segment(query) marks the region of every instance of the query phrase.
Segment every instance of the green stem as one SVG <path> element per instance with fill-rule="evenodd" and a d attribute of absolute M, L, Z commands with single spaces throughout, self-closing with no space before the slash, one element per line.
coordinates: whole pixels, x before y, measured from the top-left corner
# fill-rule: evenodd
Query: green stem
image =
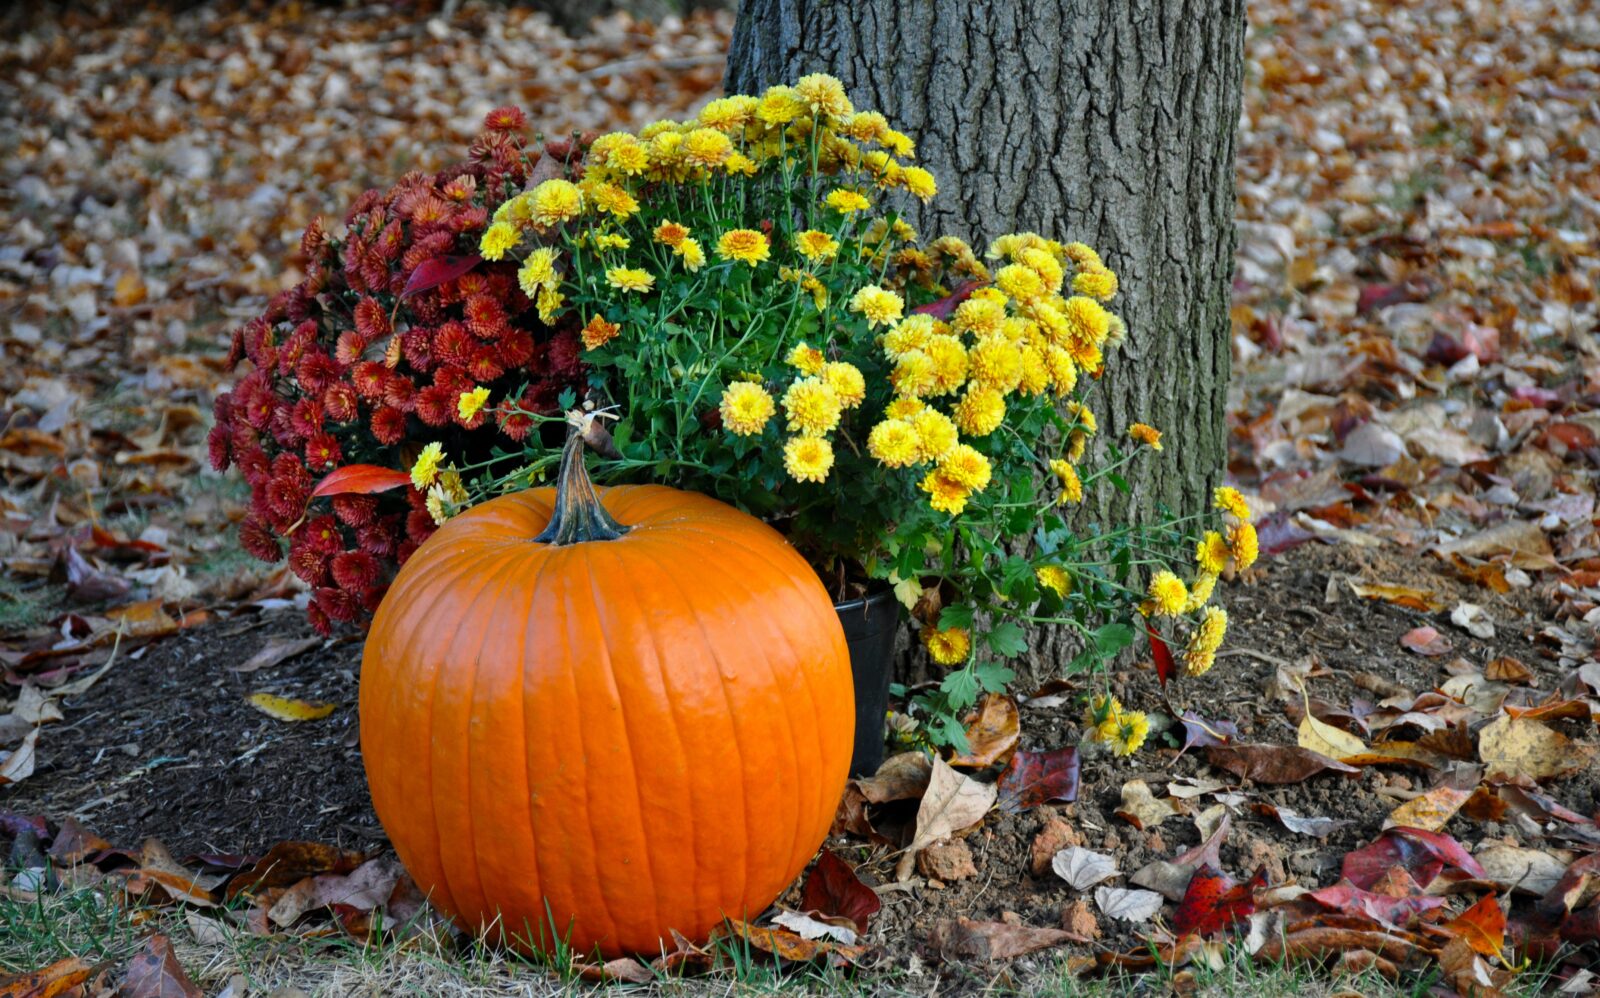
<path fill-rule="evenodd" d="M 585 446 L 581 429 L 575 426 L 570 432 L 564 448 L 557 480 L 557 496 L 552 516 L 547 527 L 533 540 L 559 547 L 582 542 L 617 540 L 630 529 L 616 521 L 604 508 L 584 465 Z"/>

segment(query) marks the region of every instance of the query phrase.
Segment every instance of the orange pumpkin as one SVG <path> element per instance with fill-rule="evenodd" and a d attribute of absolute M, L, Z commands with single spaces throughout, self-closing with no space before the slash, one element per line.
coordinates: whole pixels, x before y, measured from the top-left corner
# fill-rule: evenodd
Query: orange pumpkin
<path fill-rule="evenodd" d="M 556 485 L 498 498 L 451 519 L 407 561 L 380 607 L 365 645 L 360 686 L 361 741 L 374 807 L 402 861 L 433 902 L 471 931 L 485 927 L 520 949 L 547 949 L 560 938 L 582 953 L 657 953 L 671 928 L 699 941 L 725 916 L 755 917 L 798 875 L 825 837 L 844 785 L 853 742 L 854 704 L 846 641 L 830 598 L 804 559 L 765 523 L 705 496 L 657 486 L 594 488 L 583 469 L 581 434 L 572 433 Z"/>

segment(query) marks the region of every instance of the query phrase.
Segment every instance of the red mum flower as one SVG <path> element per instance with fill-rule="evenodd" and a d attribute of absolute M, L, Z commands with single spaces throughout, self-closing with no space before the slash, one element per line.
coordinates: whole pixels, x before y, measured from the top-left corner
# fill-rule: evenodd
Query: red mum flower
<path fill-rule="evenodd" d="M 288 561 L 291 571 L 310 586 L 320 586 L 326 584 L 329 556 L 314 545 L 303 543 L 297 538 L 291 543 Z"/>
<path fill-rule="evenodd" d="M 484 343 L 475 350 L 466 372 L 478 383 L 492 382 L 497 379 L 504 373 L 504 369 L 499 362 L 496 347 Z"/>
<path fill-rule="evenodd" d="M 490 215 L 487 209 L 478 205 L 469 205 L 460 210 L 451 218 L 451 227 L 457 232 L 478 232 L 487 227 Z"/>
<path fill-rule="evenodd" d="M 363 354 L 370 342 L 355 330 L 345 330 L 339 334 L 335 345 L 334 358 L 338 365 L 342 367 L 348 367 L 360 361 Z"/>
<path fill-rule="evenodd" d="M 277 539 L 269 529 L 253 516 L 247 516 L 239 525 L 239 538 L 242 549 L 259 560 L 271 563 L 281 560 L 284 555 Z"/>
<path fill-rule="evenodd" d="M 332 503 L 334 514 L 340 522 L 356 528 L 365 526 L 373 522 L 377 514 L 379 503 L 377 496 L 352 494 L 333 496 Z"/>
<path fill-rule="evenodd" d="M 435 371 L 434 380 L 435 384 L 450 393 L 452 399 L 458 398 L 461 393 L 473 390 L 477 386 L 477 382 L 461 367 L 447 366 Z"/>
<path fill-rule="evenodd" d="M 271 476 L 270 461 L 264 450 L 258 446 L 240 448 L 235 437 L 234 460 L 246 482 L 254 486 L 263 486 Z"/>
<path fill-rule="evenodd" d="M 454 300 L 463 301 L 478 295 L 485 295 L 490 293 L 488 277 L 482 270 L 469 272 L 457 278 L 454 282 Z"/>
<path fill-rule="evenodd" d="M 419 543 L 426 540 L 437 528 L 430 514 L 424 509 L 413 509 L 406 517 L 406 536 Z"/>
<path fill-rule="evenodd" d="M 495 132 L 519 132 L 525 129 L 527 125 L 527 120 L 523 111 L 515 106 L 502 106 L 490 111 L 484 119 L 484 129 Z"/>
<path fill-rule="evenodd" d="M 427 373 L 433 368 L 433 341 L 436 334 L 434 330 L 424 327 L 418 327 L 406 331 L 402 336 L 402 349 L 405 360 L 414 369 L 421 373 Z"/>
<path fill-rule="evenodd" d="M 292 478 L 274 476 L 267 483 L 264 494 L 265 508 L 270 525 L 281 532 L 286 531 L 304 512 L 308 496 Z"/>
<path fill-rule="evenodd" d="M 549 367 L 553 373 L 562 378 L 575 379 L 582 376 L 584 368 L 582 360 L 581 342 L 578 336 L 569 329 L 558 334 L 549 341 L 546 359 Z"/>
<path fill-rule="evenodd" d="M 226 470 L 230 465 L 230 455 L 231 433 L 225 422 L 218 421 L 207 434 L 207 442 L 209 462 L 215 471 L 221 472 Z"/>
<path fill-rule="evenodd" d="M 279 371 L 286 376 L 296 371 L 299 364 L 307 349 L 315 343 L 319 330 L 315 321 L 307 320 L 298 325 L 285 340 L 279 355 Z"/>
<path fill-rule="evenodd" d="M 327 246 L 328 240 L 322 217 L 317 215 L 305 230 L 301 239 L 301 253 L 309 261 L 320 261 Z"/>
<path fill-rule="evenodd" d="M 373 555 L 363 550 L 352 550 L 339 553 L 332 560 L 332 573 L 334 580 L 339 586 L 348 590 L 364 590 L 375 584 L 381 571 L 381 565 Z"/>
<path fill-rule="evenodd" d="M 398 514 L 389 514 L 377 521 L 357 529 L 356 534 L 358 546 L 378 558 L 388 558 L 392 556 L 400 540 L 403 518 Z"/>
<path fill-rule="evenodd" d="M 297 536 L 304 538 L 305 542 L 313 546 L 325 555 L 331 556 L 344 548 L 344 542 L 336 518 L 325 513 L 316 517 L 306 524 L 297 532 Z"/>
<path fill-rule="evenodd" d="M 357 304 L 354 311 L 355 329 L 368 344 L 382 338 L 390 332 L 389 316 L 374 298 L 364 297 Z"/>
<path fill-rule="evenodd" d="M 313 600 L 307 607 L 307 616 L 311 625 L 316 632 L 325 637 L 332 637 L 333 629 L 332 622 L 319 604 Z"/>
<path fill-rule="evenodd" d="M 460 322 L 446 322 L 439 330 L 433 344 L 433 354 L 442 363 L 464 368 L 471 361 L 476 345 L 465 327 Z"/>
<path fill-rule="evenodd" d="M 326 418 L 336 423 L 349 423 L 359 416 L 358 400 L 355 390 L 350 386 L 342 383 L 330 386 L 323 394 L 323 402 Z"/>
<path fill-rule="evenodd" d="M 524 330 L 513 328 L 496 343 L 496 357 L 505 369 L 517 369 L 527 364 L 534 354 L 534 341 L 531 334 Z"/>
<path fill-rule="evenodd" d="M 381 585 L 371 587 L 360 592 L 358 597 L 361 607 L 369 614 L 375 613 L 387 591 L 388 585 Z"/>
<path fill-rule="evenodd" d="M 520 442 L 526 438 L 532 426 L 532 417 L 520 411 L 501 410 L 498 415 L 498 422 L 503 433 L 513 441 Z"/>
<path fill-rule="evenodd" d="M 460 202 L 469 201 L 476 192 L 477 182 L 475 177 L 469 174 L 463 174 L 456 177 L 443 186 L 442 192 L 445 197 L 453 201 Z"/>
<path fill-rule="evenodd" d="M 386 404 L 404 411 L 409 411 L 413 406 L 416 385 L 405 375 L 391 372 L 384 385 L 383 397 Z"/>
<path fill-rule="evenodd" d="M 324 406 L 318 398 L 309 397 L 298 400 L 290 411 L 290 420 L 293 428 L 300 436 L 308 438 L 322 431 L 324 418 Z"/>
<path fill-rule="evenodd" d="M 305 451 L 307 465 L 314 470 L 322 470 L 335 468 L 340 464 L 342 457 L 341 446 L 335 437 L 327 433 L 316 433 L 307 440 Z"/>
<path fill-rule="evenodd" d="M 372 434 L 379 442 L 387 446 L 398 444 L 405 436 L 405 413 L 399 409 L 389 406 L 381 406 L 372 415 L 370 423 Z"/>
<path fill-rule="evenodd" d="M 425 261 L 450 253 L 456 241 L 452 231 L 435 231 L 420 235 L 402 257 L 401 268 L 408 278 L 412 272 Z"/>
<path fill-rule="evenodd" d="M 434 385 L 423 389 L 415 396 L 414 413 L 427 425 L 436 427 L 443 426 L 450 422 L 456 412 L 459 395 L 451 395 L 446 389 Z"/>
<path fill-rule="evenodd" d="M 354 622 L 358 617 L 358 603 L 351 595 L 339 589 L 331 588 L 318 588 L 313 596 L 314 601 L 330 619 L 343 622 Z"/>
<path fill-rule="evenodd" d="M 364 361 L 354 366 L 352 373 L 352 381 L 355 389 L 362 398 L 377 399 L 381 397 L 390 372 L 382 363 L 375 361 Z"/>
<path fill-rule="evenodd" d="M 403 250 L 404 242 L 404 235 L 401 222 L 397 219 L 389 222 L 379 234 L 374 243 L 373 251 L 376 256 L 385 261 L 392 262 L 400 256 Z"/>
<path fill-rule="evenodd" d="M 400 545 L 396 555 L 396 560 L 399 565 L 403 566 L 409 558 L 421 545 L 417 542 L 407 539 Z"/>

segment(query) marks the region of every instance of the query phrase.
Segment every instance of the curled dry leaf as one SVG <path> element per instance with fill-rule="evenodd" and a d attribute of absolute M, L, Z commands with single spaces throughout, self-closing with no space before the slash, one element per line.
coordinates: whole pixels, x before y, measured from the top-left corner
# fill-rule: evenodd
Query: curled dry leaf
<path fill-rule="evenodd" d="M 621 957 L 601 964 L 589 963 L 574 964 L 573 969 L 582 980 L 604 983 L 620 982 L 638 984 L 650 984 L 656 982 L 656 974 L 649 968 L 632 957 Z"/>
<path fill-rule="evenodd" d="M 804 939 L 798 934 L 784 929 L 756 926 L 734 919 L 728 919 L 714 934 L 714 938 L 719 936 L 745 940 L 754 947 L 781 959 L 792 962 L 804 962 L 824 958 L 834 964 L 858 962 L 869 951 L 866 946 L 848 945 L 828 939 Z"/>
<path fill-rule="evenodd" d="M 33 774 L 35 768 L 38 734 L 38 728 L 26 733 L 19 745 L 8 751 L 0 751 L 0 786 L 19 782 Z"/>
<path fill-rule="evenodd" d="M 1183 812 L 1184 802 L 1156 798 L 1147 783 L 1142 780 L 1130 780 L 1122 786 L 1121 802 L 1116 815 L 1141 830 L 1154 828 L 1172 816 Z"/>
<path fill-rule="evenodd" d="M 1103 881 L 1121 875 L 1114 860 L 1109 856 L 1076 846 L 1063 849 L 1056 853 L 1051 862 L 1051 869 L 1076 890 L 1083 891 Z"/>
<path fill-rule="evenodd" d="M 931 844 L 964 831 L 981 821 L 996 801 L 997 791 L 995 785 L 982 783 L 958 773 L 941 759 L 935 758 L 932 762 L 931 776 L 918 812 L 913 840 L 903 854 L 896 868 L 896 880 L 903 881 L 909 878 L 914 866 L 916 853 Z"/>
<path fill-rule="evenodd" d="M 1298 727 L 1297 738 L 1299 745 L 1303 748 L 1330 758 L 1342 760 L 1363 755 L 1368 748 L 1360 738 L 1320 720 L 1314 715 L 1306 688 L 1302 684 L 1301 691 L 1305 710 Z"/>
<path fill-rule="evenodd" d="M 1438 657 L 1450 653 L 1452 644 L 1432 626 L 1422 626 L 1405 633 L 1400 639 L 1401 645 L 1411 652 L 1427 657 Z"/>
<path fill-rule="evenodd" d="M 166 936 L 156 933 L 147 938 L 144 945 L 133 957 L 127 966 L 123 983 L 119 993 L 126 998 L 201 998 L 202 992 L 189 978 L 178 961 Z"/>
<path fill-rule="evenodd" d="M 858 933 L 849 919 L 836 917 L 835 921 L 845 923 L 840 925 L 799 912 L 783 911 L 773 917 L 773 924 L 794 932 L 805 940 L 827 939 L 847 945 L 855 945 L 858 940 Z"/>
<path fill-rule="evenodd" d="M 70 956 L 37 970 L 0 978 L 0 998 L 52 998 L 82 993 L 78 989 L 105 965 L 92 963 L 80 957 Z"/>
<path fill-rule="evenodd" d="M 1256 803 L 1251 806 L 1256 812 L 1276 820 L 1291 832 L 1321 838 L 1325 838 L 1334 831 L 1352 824 L 1353 820 L 1318 816 L 1303 816 L 1293 809 L 1268 803 Z"/>
<path fill-rule="evenodd" d="M 898 800 L 918 798 L 923 795 L 929 784 L 932 765 L 929 757 L 920 752 L 904 752 L 886 759 L 873 776 L 852 781 L 867 802 L 877 804 Z"/>
<path fill-rule="evenodd" d="M 1441 833 L 1411 828 L 1395 827 L 1386 830 L 1373 842 L 1344 856 L 1342 871 L 1344 878 L 1360 888 L 1369 889 L 1397 868 L 1406 870 L 1421 888 L 1427 888 L 1447 866 L 1467 876 L 1482 879 L 1485 874 L 1483 868 L 1455 839 Z"/>
<path fill-rule="evenodd" d="M 1363 583 L 1351 579 L 1347 580 L 1349 587 L 1357 596 L 1368 599 L 1379 600 L 1422 612 L 1433 612 L 1442 609 L 1445 604 L 1432 591 L 1399 585 L 1377 583 L 1373 584 Z"/>
<path fill-rule="evenodd" d="M 336 705 L 283 697 L 264 692 L 258 692 L 248 696 L 247 701 L 258 710 L 278 720 L 288 722 L 301 722 L 318 720 L 326 717 L 334 711 Z"/>
<path fill-rule="evenodd" d="M 230 671 L 247 673 L 273 667 L 322 644 L 322 639 L 317 637 L 310 637 L 301 639 L 272 639 L 249 659 L 237 665 L 229 667 Z"/>
<path fill-rule="evenodd" d="M 1477 953 L 1492 957 L 1499 957 L 1503 951 L 1507 924 L 1506 915 L 1495 895 L 1490 894 L 1483 897 L 1459 916 L 1444 925 L 1444 929 L 1462 939 Z"/>
<path fill-rule="evenodd" d="M 1083 942 L 1088 940 L 1078 934 L 1058 928 L 1043 928 L 959 918 L 937 924 L 930 937 L 930 946 L 944 961 L 989 961 L 1013 958 L 1069 942 Z"/>
<path fill-rule="evenodd" d="M 1016 701 L 1009 697 L 997 694 L 987 694 L 981 703 L 976 715 L 969 723 L 965 732 L 969 747 L 968 751 L 957 754 L 949 760 L 950 765 L 971 768 L 985 768 L 1002 760 L 1014 749 L 1020 735 L 1020 716 Z"/>
<path fill-rule="evenodd" d="M 820 912 L 825 915 L 846 917 L 852 920 L 861 934 L 866 933 L 870 916 L 881 909 L 881 901 L 876 892 L 862 882 L 851 867 L 831 850 L 823 849 L 820 858 L 806 879 L 802 892 L 800 904 L 803 910 Z"/>
<path fill-rule="evenodd" d="M 1096 889 L 1094 896 L 1097 905 L 1103 913 L 1111 917 L 1130 922 L 1145 922 L 1155 917 L 1160 910 L 1164 900 L 1160 894 L 1146 890 L 1136 890 L 1102 886 Z"/>

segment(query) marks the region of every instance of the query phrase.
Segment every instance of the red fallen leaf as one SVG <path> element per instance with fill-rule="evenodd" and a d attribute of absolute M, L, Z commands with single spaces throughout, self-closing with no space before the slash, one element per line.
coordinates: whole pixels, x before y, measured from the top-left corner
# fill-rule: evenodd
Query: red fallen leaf
<path fill-rule="evenodd" d="M 1236 922 L 1247 919 L 1255 910 L 1254 890 L 1266 886 L 1267 877 L 1264 865 L 1246 882 L 1238 884 L 1208 864 L 1204 864 L 1195 871 L 1173 918 L 1173 930 L 1180 936 L 1194 934 L 1205 936 L 1216 934 Z"/>
<path fill-rule="evenodd" d="M 1441 897 L 1428 897 L 1414 891 L 1408 892 L 1397 890 L 1382 893 L 1360 889 L 1346 879 L 1341 879 L 1336 885 L 1310 892 L 1309 896 L 1324 906 L 1347 915 L 1366 917 L 1386 928 L 1400 928 L 1417 916 L 1442 907 L 1446 900 Z M 1410 880 L 1409 875 L 1400 869 L 1395 880 L 1403 878 Z M 1409 882 L 1412 888 L 1416 887 L 1414 880 Z"/>
<path fill-rule="evenodd" d="M 383 492 L 410 484 L 411 480 L 408 472 L 371 465 L 347 465 L 332 472 L 319 481 L 312 493 L 313 498 L 344 494 L 367 494 Z"/>
<path fill-rule="evenodd" d="M 63 995 L 80 993 L 77 989 L 95 973 L 99 967 L 73 955 L 39 970 L 0 978 L 0 998 L 56 998 Z"/>
<path fill-rule="evenodd" d="M 1173 656 L 1167 644 L 1150 624 L 1146 622 L 1146 629 L 1160 685 L 1164 687 L 1175 671 Z"/>
<path fill-rule="evenodd" d="M 1422 888 L 1426 888 L 1448 864 L 1474 878 L 1486 879 L 1486 873 L 1455 839 L 1445 834 L 1401 826 L 1397 826 L 1386 830 L 1373 842 L 1344 856 L 1342 875 L 1353 884 L 1364 889 L 1370 889 L 1395 867 L 1405 869 Z"/>
<path fill-rule="evenodd" d="M 800 905 L 802 911 L 818 911 L 825 915 L 837 915 L 853 919 L 860 933 L 866 933 L 870 916 L 880 910 L 881 902 L 876 892 L 862 882 L 851 867 L 830 850 L 825 849 L 804 884 Z"/>
<path fill-rule="evenodd" d="M 1597 441 L 1595 433 L 1583 424 L 1571 422 L 1559 422 L 1547 428 L 1544 435 L 1548 441 L 1552 439 L 1559 442 L 1568 450 L 1584 451 L 1596 447 Z"/>
<path fill-rule="evenodd" d="M 1230 721 L 1208 721 L 1190 710 L 1182 713 L 1178 718 L 1185 730 L 1185 742 L 1177 756 L 1180 757 L 1191 748 L 1202 748 L 1227 744 L 1239 736 L 1237 725 Z"/>
<path fill-rule="evenodd" d="M 122 986 L 118 993 L 126 998 L 201 998 L 202 992 L 187 976 L 177 959 L 166 936 L 156 934 L 147 938 L 144 947 L 130 960 Z"/>
<path fill-rule="evenodd" d="M 1512 398 L 1540 408 L 1553 409 L 1560 407 L 1564 404 L 1561 394 L 1552 390 L 1536 386 L 1524 386 L 1515 388 L 1511 392 Z"/>
<path fill-rule="evenodd" d="M 100 602 L 122 598 L 132 589 L 132 582 L 119 575 L 98 569 L 78 552 L 72 545 L 68 544 L 62 556 L 65 567 L 67 594 L 71 599 L 82 602 Z"/>
<path fill-rule="evenodd" d="M 1289 784 L 1301 782 L 1324 771 L 1336 772 L 1349 777 L 1359 775 L 1362 770 L 1303 747 L 1262 744 L 1239 745 L 1228 744 L 1207 746 L 1204 750 L 1208 764 L 1232 773 L 1241 778 L 1265 784 Z"/>
<path fill-rule="evenodd" d="M 431 289 L 445 282 L 464 275 L 482 262 L 482 256 L 474 255 L 449 255 L 425 261 L 413 271 L 402 292 L 401 297 L 406 298 Z"/>
<path fill-rule="evenodd" d="M 1415 653 L 1427 657 L 1437 657 L 1448 653 L 1451 649 L 1451 643 L 1432 626 L 1422 626 L 1408 632 L 1399 639 L 1402 646 Z"/>
<path fill-rule="evenodd" d="M 227 885 L 226 896 L 230 901 L 245 892 L 259 892 L 274 887 L 287 887 L 309 877 L 324 873 L 347 874 L 353 872 L 364 861 L 361 853 L 312 842 L 289 841 L 277 844 L 248 870 L 234 877 Z"/>
<path fill-rule="evenodd" d="M 78 863 L 92 854 L 111 849 L 112 844 L 82 827 L 75 818 L 69 816 L 64 822 L 52 841 L 48 855 L 59 863 L 68 866 Z"/>
<path fill-rule="evenodd" d="M 1395 304 L 1424 301 L 1431 297 L 1434 291 L 1424 280 L 1413 280 L 1402 284 L 1377 284 L 1364 286 L 1361 290 L 1357 305 L 1358 314 L 1365 314 Z"/>
<path fill-rule="evenodd" d="M 1301 526 L 1292 519 L 1292 514 L 1281 511 L 1270 514 L 1257 525 L 1259 555 L 1266 557 L 1274 556 L 1315 539 L 1315 535 Z"/>
<path fill-rule="evenodd" d="M 984 283 L 975 280 L 964 282 L 957 286 L 950 295 L 936 301 L 912 309 L 912 314 L 929 314 L 940 320 L 946 320 L 960 304 Z"/>
<path fill-rule="evenodd" d="M 1571 946 L 1578 947 L 1593 943 L 1600 942 L 1600 903 L 1572 914 L 1562 922 L 1560 930 L 1561 939 Z"/>
<path fill-rule="evenodd" d="M 1444 929 L 1465 940 L 1477 953 L 1492 957 L 1499 956 L 1504 947 L 1504 940 L 1507 924 L 1506 916 L 1494 893 L 1485 896 L 1455 919 L 1443 925 Z"/>
<path fill-rule="evenodd" d="M 1041 752 L 1017 751 L 1001 774 L 998 783 L 998 807 L 1007 813 L 1019 813 L 1051 801 L 1073 802 L 1077 799 L 1080 783 L 1080 760 L 1076 746 L 1068 746 L 1053 751 Z"/>
<path fill-rule="evenodd" d="M 1444 332 L 1435 332 L 1423 357 L 1430 362 L 1446 366 L 1452 365 L 1466 357 L 1470 352 L 1465 346 Z"/>

